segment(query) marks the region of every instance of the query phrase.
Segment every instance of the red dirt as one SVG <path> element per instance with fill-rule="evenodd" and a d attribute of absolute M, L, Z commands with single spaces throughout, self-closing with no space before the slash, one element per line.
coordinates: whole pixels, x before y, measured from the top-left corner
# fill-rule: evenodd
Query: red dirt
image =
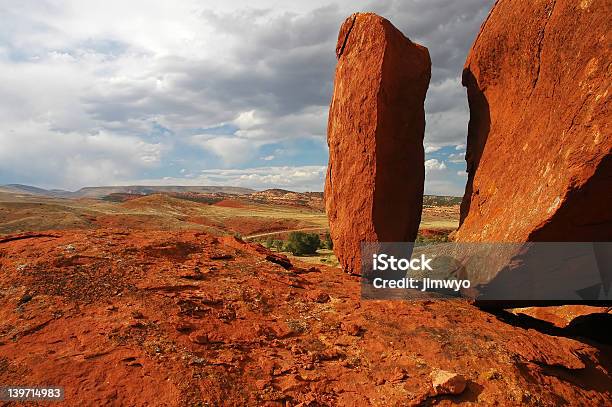
<path fill-rule="evenodd" d="M 129 215 L 121 214 L 110 214 L 106 215 L 98 215 L 90 219 L 96 228 L 126 228 L 139 230 L 148 229 L 160 229 L 160 223 L 161 216 L 133 214 Z"/>
<path fill-rule="evenodd" d="M 244 208 L 248 207 L 248 206 L 241 202 L 236 200 L 230 199 L 225 199 L 213 204 L 216 206 L 232 208 Z"/>
<path fill-rule="evenodd" d="M 332 268 L 309 269 L 297 263 L 289 270 L 271 261 L 270 252 L 258 245 L 247 245 L 234 238 L 219 239 L 200 232 L 129 231 L 120 228 L 85 231 L 55 231 L 0 243 L 0 383 L 18 385 L 52 384 L 66 387 L 66 405 L 92 406 L 105 405 L 225 405 L 313 406 L 318 405 L 450 405 L 460 401 L 491 405 L 610 405 L 612 398 L 610 347 L 512 326 L 464 302 L 435 301 L 415 302 L 360 300 L 358 280 Z M 458 373 L 467 378 L 467 389 L 459 396 L 433 396 L 430 374 L 438 369 Z"/>
<path fill-rule="evenodd" d="M 223 221 L 224 226 L 230 230 L 235 231 L 243 235 L 250 235 L 254 234 L 288 230 L 298 228 L 303 226 L 299 220 L 287 219 L 275 219 L 263 218 L 263 219 L 244 217 L 237 217 L 235 218 L 227 219 Z"/>
<path fill-rule="evenodd" d="M 425 228 L 423 229 L 419 229 L 419 232 L 421 236 L 428 237 L 435 237 L 447 235 L 452 230 L 448 230 L 432 229 Z"/>
<path fill-rule="evenodd" d="M 192 217 L 186 217 L 184 221 L 215 228 L 222 232 L 239 234 L 245 236 L 256 234 L 280 231 L 289 230 L 298 228 L 303 225 L 299 220 L 287 219 L 278 219 L 250 217 L 245 216 L 241 217 L 226 218 L 221 220 L 217 220 L 202 216 L 196 216 Z"/>

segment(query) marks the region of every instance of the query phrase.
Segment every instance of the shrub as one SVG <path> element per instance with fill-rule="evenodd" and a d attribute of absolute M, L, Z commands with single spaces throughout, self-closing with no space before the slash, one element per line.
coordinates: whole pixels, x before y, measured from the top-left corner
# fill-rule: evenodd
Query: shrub
<path fill-rule="evenodd" d="M 289 238 L 287 243 L 285 249 L 290 252 L 294 255 L 299 256 L 307 254 L 316 254 L 317 249 L 321 246 L 321 242 L 318 234 L 309 234 L 301 232 L 293 232 L 289 234 Z"/>
<path fill-rule="evenodd" d="M 265 241 L 263 244 L 265 247 L 269 249 L 273 247 L 274 241 L 272 237 L 270 235 Z"/>
<path fill-rule="evenodd" d="M 284 242 L 281 240 L 274 240 L 272 246 L 273 247 L 279 252 L 283 250 Z"/>
<path fill-rule="evenodd" d="M 325 235 L 324 240 L 322 243 L 322 248 L 333 250 L 333 242 L 332 240 L 329 232 L 328 231 Z"/>

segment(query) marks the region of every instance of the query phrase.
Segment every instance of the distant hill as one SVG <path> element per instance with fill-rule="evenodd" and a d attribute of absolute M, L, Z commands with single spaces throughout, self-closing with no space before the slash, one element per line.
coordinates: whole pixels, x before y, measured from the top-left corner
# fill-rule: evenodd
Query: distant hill
<path fill-rule="evenodd" d="M 48 190 L 32 186 L 20 184 L 9 184 L 0 186 L 0 191 L 3 192 L 19 194 L 35 195 L 50 196 L 56 196 L 59 194 L 69 193 L 68 191 L 56 190 Z"/>
<path fill-rule="evenodd" d="M 322 192 L 296 192 L 277 188 L 258 191 L 249 188 L 226 186 L 117 186 L 85 187 L 73 192 L 62 190 L 49 190 L 32 186 L 19 184 L 0 185 L 0 192 L 29 195 L 54 197 L 59 198 L 83 198 L 102 199 L 121 202 L 136 197 L 160 193 L 172 195 L 179 198 L 211 203 L 223 199 L 225 195 L 237 195 L 256 202 L 303 206 L 324 210 L 324 197 Z M 424 206 L 452 206 L 461 204 L 462 197 L 430 195 L 424 195 L 423 202 Z"/>
<path fill-rule="evenodd" d="M 9 184 L 0 186 L 0 192 L 64 198 L 91 198 L 98 199 L 113 194 L 149 195 L 156 193 L 222 193 L 232 195 L 241 195 L 250 194 L 257 191 L 248 188 L 225 186 L 116 186 L 86 187 L 74 192 L 55 189 L 51 190 L 20 184 Z"/>
<path fill-rule="evenodd" d="M 424 195 L 423 200 L 423 206 L 449 206 L 460 205 L 463 197 L 448 196 L 428 195 Z"/>
<path fill-rule="evenodd" d="M 257 191 L 248 188 L 225 186 L 107 186 L 105 187 L 85 187 L 73 193 L 73 197 L 84 198 L 100 198 L 108 195 L 117 193 L 138 195 L 148 195 L 156 193 L 185 193 L 189 192 L 196 193 L 221 193 L 235 195 L 251 194 Z"/>
<path fill-rule="evenodd" d="M 263 203 L 272 203 L 282 205 L 302 206 L 309 207 L 323 211 L 324 207 L 323 192 L 308 192 L 302 193 L 279 189 L 268 189 L 268 190 L 251 193 L 248 197 L 251 200 Z"/>

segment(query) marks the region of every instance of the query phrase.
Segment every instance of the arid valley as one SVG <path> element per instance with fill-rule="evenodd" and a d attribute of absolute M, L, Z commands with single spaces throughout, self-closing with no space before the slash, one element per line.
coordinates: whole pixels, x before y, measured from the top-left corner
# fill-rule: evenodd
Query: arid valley
<path fill-rule="evenodd" d="M 603 308 L 580 306 L 525 309 L 495 314 L 482 311 L 465 301 L 361 301 L 358 279 L 342 273 L 324 249 L 322 255 L 297 257 L 249 241 L 248 236 L 299 229 L 326 233 L 326 218 L 320 206 L 320 196 L 276 191 L 243 194 L 209 193 L 153 193 L 149 195 L 117 194 L 83 198 L 59 198 L 12 191 L 1 193 L 0 254 L 0 379 L 4 382 L 64 385 L 71 405 L 144 405 L 154 398 L 159 405 L 441 405 L 474 401 L 503 405 L 556 405 L 561 400 L 589 400 L 605 406 L 610 386 L 610 346 L 581 336 L 579 318 L 604 312 Z M 458 223 L 457 201 L 441 197 L 426 197 L 421 233 L 430 236 L 445 235 Z M 464 374 L 468 388 L 459 396 L 434 393 L 430 384 L 437 370 Z"/>

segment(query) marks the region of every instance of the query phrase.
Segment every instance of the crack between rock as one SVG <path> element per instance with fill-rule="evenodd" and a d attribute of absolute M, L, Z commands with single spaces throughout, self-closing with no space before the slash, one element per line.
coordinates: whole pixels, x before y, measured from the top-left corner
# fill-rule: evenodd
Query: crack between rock
<path fill-rule="evenodd" d="M 329 180 L 330 192 L 334 193 L 333 192 L 333 181 L 332 168 L 332 164 L 330 161 L 329 166 Z"/>
<path fill-rule="evenodd" d="M 573 116 L 569 126 L 567 130 L 565 131 L 569 132 L 574 127 L 576 119 L 579 116 L 583 109 L 589 99 L 589 95 L 587 95 L 582 102 L 580 106 L 577 110 Z"/>
<path fill-rule="evenodd" d="M 537 67 L 536 78 L 530 92 L 529 96 L 530 98 L 535 89 L 539 80 L 540 75 L 541 63 L 541 55 L 543 47 L 543 43 L 545 39 L 547 26 L 554 11 L 556 4 L 556 0 L 553 0 L 550 7 L 547 18 L 542 31 L 542 35 L 540 40 L 538 44 L 537 59 L 538 63 Z"/>
<path fill-rule="evenodd" d="M 345 36 L 341 47 L 337 54 L 337 60 L 338 58 L 339 60 L 342 55 L 348 40 L 350 34 L 354 26 L 356 21 L 357 16 L 356 14 L 352 16 L 352 18 L 351 25 L 348 30 Z"/>

